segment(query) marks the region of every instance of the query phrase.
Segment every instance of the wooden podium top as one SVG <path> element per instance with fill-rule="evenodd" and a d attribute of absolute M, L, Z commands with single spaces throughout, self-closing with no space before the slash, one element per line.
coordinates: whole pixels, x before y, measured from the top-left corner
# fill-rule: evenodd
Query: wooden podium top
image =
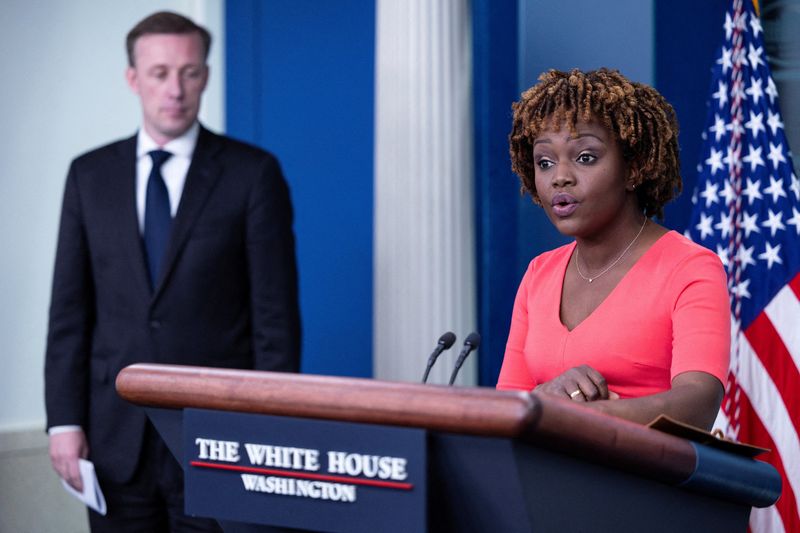
<path fill-rule="evenodd" d="M 121 371 L 116 380 L 117 391 L 126 400 L 144 406 L 176 409 L 195 408 L 422 428 L 426 430 L 521 440 L 670 483 L 679 483 L 689 478 L 696 468 L 696 451 L 689 441 L 631 422 L 599 413 L 575 403 L 531 393 L 382 381 L 381 380 L 155 364 L 135 364 Z"/>

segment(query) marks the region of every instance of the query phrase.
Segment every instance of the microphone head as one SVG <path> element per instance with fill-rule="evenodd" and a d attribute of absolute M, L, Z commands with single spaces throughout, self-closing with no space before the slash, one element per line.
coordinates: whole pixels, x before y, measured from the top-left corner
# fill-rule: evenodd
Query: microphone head
<path fill-rule="evenodd" d="M 467 337 L 463 343 L 472 347 L 472 349 L 476 349 L 479 347 L 481 340 L 480 334 L 476 332 L 471 332 Z"/>
<path fill-rule="evenodd" d="M 454 344 L 456 340 L 456 335 L 452 332 L 448 331 L 441 336 L 438 341 L 438 344 L 442 346 L 444 350 L 448 349 Z"/>

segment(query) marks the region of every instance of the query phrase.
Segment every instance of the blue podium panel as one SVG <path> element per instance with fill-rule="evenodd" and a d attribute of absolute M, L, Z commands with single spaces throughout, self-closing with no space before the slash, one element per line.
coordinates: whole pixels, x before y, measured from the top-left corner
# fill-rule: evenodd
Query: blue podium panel
<path fill-rule="evenodd" d="M 699 493 L 595 462 L 576 458 L 556 451 L 506 439 L 430 432 L 429 437 L 429 531 L 439 533 L 483 532 L 522 533 L 537 533 L 590 531 L 622 533 L 657 533 L 692 532 L 715 533 L 745 532 L 751 505 L 724 499 L 707 492 Z"/>
<path fill-rule="evenodd" d="M 185 473 L 186 513 L 220 519 L 328 532 L 390 532 L 426 531 L 427 512 L 426 477 L 426 435 L 424 430 L 373 425 L 192 409 L 185 409 L 183 421 L 183 466 Z"/>

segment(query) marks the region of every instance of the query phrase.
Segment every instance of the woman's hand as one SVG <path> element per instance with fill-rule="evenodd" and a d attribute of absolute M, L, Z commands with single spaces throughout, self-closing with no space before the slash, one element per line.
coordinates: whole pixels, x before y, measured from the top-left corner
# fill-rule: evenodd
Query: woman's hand
<path fill-rule="evenodd" d="M 570 369 L 553 379 L 534 388 L 535 392 L 541 393 L 582 402 L 590 402 L 599 400 L 616 399 L 620 397 L 616 394 L 609 390 L 605 378 L 595 369 L 587 365 L 582 365 Z"/>
<path fill-rule="evenodd" d="M 719 380 L 706 372 L 692 371 L 682 373 L 673 378 L 670 390 L 652 395 L 610 402 L 601 400 L 616 400 L 620 397 L 608 389 L 605 380 L 599 372 L 585 364 L 568 370 L 552 380 L 541 384 L 534 389 L 535 392 L 569 399 L 580 402 L 589 402 L 587 406 L 600 412 L 643 424 L 647 424 L 663 413 L 673 419 L 705 429 L 710 429 L 713 424 L 723 396 L 724 389 Z"/>

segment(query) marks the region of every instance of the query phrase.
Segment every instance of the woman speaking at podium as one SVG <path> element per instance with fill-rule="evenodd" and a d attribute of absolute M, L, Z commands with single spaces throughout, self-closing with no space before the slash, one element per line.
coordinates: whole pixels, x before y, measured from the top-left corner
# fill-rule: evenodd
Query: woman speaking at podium
<path fill-rule="evenodd" d="M 730 319 L 725 270 L 716 254 L 657 224 L 651 217 L 663 217 L 663 206 L 681 191 L 676 115 L 668 102 L 652 87 L 632 82 L 616 71 L 601 69 L 595 71 L 547 72 L 515 103 L 510 143 L 513 170 L 520 176 L 522 187 L 544 211 L 560 233 L 574 238 L 574 242 L 534 257 L 524 275 L 515 300 L 507 346 L 497 388 L 527 390 L 571 400 L 615 416 L 647 424 L 661 414 L 709 429 L 719 408 L 729 367 Z"/>

